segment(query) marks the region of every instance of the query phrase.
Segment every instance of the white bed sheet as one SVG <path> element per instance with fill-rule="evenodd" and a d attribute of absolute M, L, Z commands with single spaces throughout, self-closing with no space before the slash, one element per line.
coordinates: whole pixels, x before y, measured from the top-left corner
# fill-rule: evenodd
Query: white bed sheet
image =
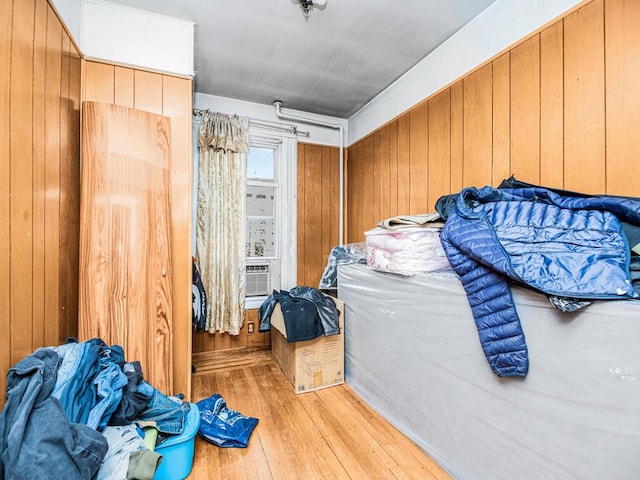
<path fill-rule="evenodd" d="M 530 369 L 526 378 L 499 378 L 494 375 L 484 357 L 464 290 L 454 273 L 427 274 L 405 277 L 378 272 L 359 264 L 338 266 L 338 297 L 345 302 L 345 380 L 369 404 L 428 453 L 456 479 L 491 480 L 592 480 L 640 480 L 640 301 L 597 302 L 572 314 L 557 311 L 543 295 L 520 288 L 512 289 L 529 348 Z"/>

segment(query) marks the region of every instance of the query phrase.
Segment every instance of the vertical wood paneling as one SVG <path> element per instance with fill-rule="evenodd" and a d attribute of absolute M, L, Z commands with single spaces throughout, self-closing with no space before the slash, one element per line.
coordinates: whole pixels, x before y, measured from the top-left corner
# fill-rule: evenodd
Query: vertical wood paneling
<path fill-rule="evenodd" d="M 191 285 L 192 271 L 191 248 L 192 225 L 191 221 L 192 215 L 191 195 L 193 179 L 192 164 L 192 80 L 163 75 L 162 80 L 162 93 L 163 115 L 171 118 L 171 173 L 170 177 L 171 189 L 171 227 L 173 306 L 173 382 L 176 392 L 191 392 L 191 357 L 192 331 L 191 324 L 192 300 Z M 118 68 L 116 72 L 116 80 L 123 77 L 130 78 L 131 73 Z M 121 84 L 129 84 L 128 80 Z"/>
<path fill-rule="evenodd" d="M 297 262 L 296 266 L 297 270 L 297 285 L 304 281 L 305 275 L 304 269 L 306 264 L 305 253 L 305 236 L 306 216 L 305 201 L 306 193 L 305 188 L 306 168 L 305 145 L 298 142 L 297 149 Z"/>
<path fill-rule="evenodd" d="M 364 141 L 362 145 L 361 156 L 361 167 L 363 203 L 362 214 L 362 235 L 361 237 L 364 241 L 364 232 L 369 230 L 374 227 L 377 222 L 375 213 L 373 209 L 374 184 L 373 181 L 373 136 L 369 136 Z"/>
<path fill-rule="evenodd" d="M 114 90 L 114 66 L 112 65 L 94 62 L 85 62 L 83 97 L 83 101 L 93 101 L 113 104 L 115 99 Z"/>
<path fill-rule="evenodd" d="M 512 172 L 510 161 L 510 145 L 511 131 L 510 124 L 511 120 L 510 111 L 510 56 L 508 53 L 499 57 L 493 61 L 493 154 L 492 185 L 498 185 L 502 179 L 507 178 Z"/>
<path fill-rule="evenodd" d="M 62 199 L 68 200 L 70 177 L 71 173 L 69 162 L 71 148 L 69 143 L 71 126 L 70 121 L 70 114 L 68 104 L 68 94 L 70 87 L 70 54 L 71 42 L 67 34 L 63 31 L 62 46 L 61 79 L 60 132 L 60 156 L 62 160 L 60 164 L 60 194 Z M 64 334 L 68 331 L 70 322 L 68 307 L 68 297 L 75 288 L 75 282 L 71 284 L 67 269 L 70 263 L 69 252 L 70 243 L 69 238 L 70 229 L 74 227 L 70 223 L 70 216 L 69 208 L 61 208 L 59 213 L 60 223 L 59 235 L 60 239 L 59 272 L 59 318 L 60 322 L 57 343 L 64 343 L 66 338 Z"/>
<path fill-rule="evenodd" d="M 389 213 L 389 217 L 401 214 L 398 207 L 398 188 L 399 184 L 398 179 L 398 121 L 395 120 L 388 125 L 389 135 Z"/>
<path fill-rule="evenodd" d="M 315 268 L 311 278 L 308 281 L 312 287 L 317 287 L 319 283 L 322 271 L 327 262 L 330 250 L 335 245 L 337 237 L 334 233 L 337 225 L 334 220 L 332 204 L 327 201 L 333 197 L 332 182 L 332 152 L 330 148 L 326 147 L 322 147 L 321 168 L 321 173 L 320 177 L 321 185 L 321 197 L 322 201 L 320 227 L 321 225 L 321 241 L 320 248 L 321 258 L 319 264 L 314 266 Z"/>
<path fill-rule="evenodd" d="M 61 158 L 60 144 L 61 130 L 61 114 L 62 39 L 63 29 L 53 10 L 48 8 L 47 35 L 45 110 L 46 119 L 45 126 L 45 187 L 47 193 L 45 197 L 45 214 L 46 250 L 44 258 L 45 270 L 45 283 L 44 302 L 47 321 L 45 327 L 45 345 L 56 345 L 62 328 L 60 320 L 59 297 L 59 266 L 60 238 L 59 232 L 60 226 L 60 212 L 64 204 L 64 198 L 61 194 L 60 181 L 60 166 L 65 160 Z"/>
<path fill-rule="evenodd" d="M 113 79 L 114 85 L 114 96 L 113 103 L 117 105 L 134 108 L 134 94 L 135 90 L 134 79 L 134 69 L 115 66 L 114 69 L 114 75 Z"/>
<path fill-rule="evenodd" d="M 398 181 L 397 194 L 398 214 L 406 214 L 410 213 L 410 181 L 411 175 L 410 152 L 410 121 L 409 114 L 404 114 L 398 118 L 397 125 L 397 173 Z"/>
<path fill-rule="evenodd" d="M 10 228 L 11 254 L 10 268 L 11 282 L 11 363 L 15 363 L 32 352 L 32 325 L 33 303 L 32 293 L 33 239 L 32 221 L 33 217 L 32 180 L 34 167 L 32 146 L 33 136 L 33 86 L 34 30 L 35 0 L 23 0 L 14 2 L 13 20 L 12 51 L 10 69 L 11 74 L 10 131 L 10 152 L 11 164 L 10 171 L 11 191 Z M 19 324 L 21 328 L 13 328 Z"/>
<path fill-rule="evenodd" d="M 134 108 L 153 113 L 162 114 L 163 108 L 163 96 L 162 92 L 163 88 L 162 81 L 163 83 L 162 75 L 139 70 L 134 70 L 134 81 L 135 85 L 134 94 Z"/>
<path fill-rule="evenodd" d="M 372 171 L 372 217 L 375 224 L 380 220 L 380 198 L 381 194 L 380 187 L 381 167 L 382 159 L 382 151 L 380 143 L 380 129 L 371 135 L 372 147 L 372 155 L 370 160 Z"/>
<path fill-rule="evenodd" d="M 45 217 L 46 178 L 45 159 L 45 109 L 47 33 L 48 3 L 36 1 L 34 35 L 33 92 L 33 177 L 32 181 L 33 189 L 33 252 L 34 258 L 44 259 L 46 244 Z M 33 263 L 32 298 L 41 300 L 33 302 L 33 333 L 32 337 L 34 345 L 44 345 L 45 337 L 45 306 L 43 301 L 45 294 L 45 263 L 36 261 Z"/>
<path fill-rule="evenodd" d="M 464 115 L 463 120 L 464 135 L 463 142 L 463 185 L 480 187 L 491 184 L 492 174 L 492 139 L 493 135 L 492 128 L 492 71 L 490 63 L 476 71 L 464 79 L 463 84 L 464 95 L 463 100 Z"/>
<path fill-rule="evenodd" d="M 550 187 L 563 188 L 564 153 L 563 142 L 564 137 L 563 112 L 563 22 L 559 21 L 541 32 L 540 37 L 540 139 L 540 183 Z"/>
<path fill-rule="evenodd" d="M 640 3 L 629 0 L 593 0 L 529 37 L 425 101 L 421 102 L 392 121 L 388 156 L 376 147 L 374 171 L 384 172 L 388 162 L 391 182 L 387 198 L 381 188 L 380 205 L 397 200 L 397 214 L 419 211 L 416 205 L 430 204 L 438 195 L 434 189 L 447 169 L 450 173 L 449 192 L 457 192 L 468 186 L 496 185 L 513 172 L 521 180 L 590 193 L 638 195 L 639 189 L 635 180 L 640 167 L 635 158 L 640 147 L 640 132 L 635 126 L 640 115 L 640 61 L 635 53 L 640 47 Z M 370 208 L 369 183 L 363 189 L 351 181 L 347 193 L 352 212 Z M 387 126 L 382 127 L 349 148 L 360 161 L 366 158 L 364 149 L 370 138 L 378 139 Z M 450 107 L 447 111 L 438 101 L 445 91 L 450 91 Z M 428 155 L 428 176 L 419 160 L 422 155 Z M 425 104 L 429 105 L 428 122 L 421 120 Z M 446 154 L 446 125 L 449 121 L 449 155 Z M 366 178 L 366 172 L 359 173 L 354 167 L 354 173 Z"/>
<path fill-rule="evenodd" d="M 637 156 L 640 151 L 640 97 L 637 91 L 640 78 L 640 59 L 637 53 L 640 49 L 640 4 L 633 0 L 624 0 L 614 1 L 610 0 L 605 3 L 606 37 L 605 51 L 606 65 L 606 192 L 623 195 L 640 196 L 640 163 Z"/>
<path fill-rule="evenodd" d="M 511 52 L 511 171 L 520 179 L 531 183 L 538 184 L 540 180 L 539 168 L 540 134 L 540 46 L 539 35 L 535 35 L 530 39 L 515 48 Z"/>
<path fill-rule="evenodd" d="M 378 186 L 379 198 L 379 211 L 378 216 L 380 220 L 388 218 L 392 215 L 390 205 L 390 199 L 391 195 L 390 186 L 390 157 L 389 144 L 390 126 L 388 125 L 377 132 L 375 138 L 375 149 L 379 157 L 379 182 Z"/>
<path fill-rule="evenodd" d="M 451 86 L 451 153 L 451 192 L 459 192 L 463 187 L 463 163 L 464 153 L 463 104 L 463 95 L 462 80 Z"/>
<path fill-rule="evenodd" d="M 429 105 L 427 101 L 419 105 L 410 111 L 409 117 L 410 121 L 410 174 L 409 185 L 410 203 L 409 207 L 410 213 L 424 213 L 430 211 L 428 203 L 428 146 L 429 114 Z"/>
<path fill-rule="evenodd" d="M 68 282 L 67 297 L 67 329 L 65 333 L 65 340 L 70 337 L 77 338 L 78 298 L 79 256 L 80 188 L 80 135 L 81 73 L 82 69 L 80 55 L 70 41 L 69 56 L 69 91 L 67 104 L 69 109 L 69 175 L 67 195 L 68 227 L 68 263 L 69 267 L 67 271 Z"/>
<path fill-rule="evenodd" d="M 447 89 L 429 100 L 429 131 L 428 160 L 428 212 L 435 211 L 435 204 L 440 196 L 449 193 L 451 172 L 450 158 L 451 154 L 451 119 L 450 110 L 451 106 L 450 91 Z"/>
<path fill-rule="evenodd" d="M 305 193 L 304 204 L 306 224 L 305 227 L 304 246 L 305 252 L 303 283 L 297 282 L 301 285 L 314 286 L 318 284 L 310 285 L 313 281 L 313 277 L 315 270 L 322 260 L 321 244 L 322 238 L 322 185 L 321 181 L 322 167 L 322 147 L 315 145 L 305 145 Z"/>
<path fill-rule="evenodd" d="M 566 17 L 564 21 L 564 105 L 565 117 L 564 124 L 565 152 L 564 185 L 566 189 L 591 193 L 602 193 L 605 189 L 605 161 L 604 60 L 604 43 L 603 0 L 594 0 L 577 11 Z"/>
<path fill-rule="evenodd" d="M 0 219 L 2 219 L 2 228 L 0 228 L 0 264 L 6 267 L 0 269 L 0 345 L 0 385 L 6 385 L 6 374 L 11 365 L 11 326 L 12 322 L 11 307 L 11 272 L 9 266 L 11 262 L 10 220 L 11 205 L 10 201 L 11 191 L 11 161 L 10 132 L 11 116 L 10 112 L 11 94 L 11 45 L 13 14 L 13 1 L 2 1 L 0 5 L 0 170 L 5 173 L 0 176 Z M 4 404 L 4 396 L 0 396 L 0 406 Z"/>
<path fill-rule="evenodd" d="M 69 322 L 75 327 L 73 316 L 77 297 L 77 273 L 71 260 L 79 232 L 77 219 L 72 213 L 76 207 L 78 178 L 74 177 L 79 167 L 79 155 L 72 131 L 77 127 L 78 117 L 74 116 L 72 105 L 80 96 L 80 67 L 78 62 L 62 62 L 63 39 L 62 25 L 46 0 L 0 1 L 0 170 L 3 174 L 0 179 L 0 261 L 3 265 L 0 274 L 0 384 L 4 385 L 7 372 L 11 365 L 40 347 L 55 344 L 70 331 L 66 321 L 59 321 L 61 312 L 69 316 Z M 64 55 L 77 57 L 78 53 L 69 41 Z M 2 395 L 0 405 L 5 402 Z"/>
<path fill-rule="evenodd" d="M 339 218 L 340 214 L 339 210 L 340 196 L 340 155 L 339 148 L 325 147 L 329 152 L 330 161 L 328 177 L 330 178 L 329 198 L 323 198 L 323 204 L 328 204 L 330 213 L 329 220 L 329 228 L 331 232 L 329 243 L 329 249 L 324 253 L 328 256 L 330 249 L 339 244 L 339 230 L 340 222 Z M 343 164 L 347 159 L 347 151 L 343 148 Z M 326 263 L 321 266 L 320 276 L 318 278 L 318 283 Z"/>

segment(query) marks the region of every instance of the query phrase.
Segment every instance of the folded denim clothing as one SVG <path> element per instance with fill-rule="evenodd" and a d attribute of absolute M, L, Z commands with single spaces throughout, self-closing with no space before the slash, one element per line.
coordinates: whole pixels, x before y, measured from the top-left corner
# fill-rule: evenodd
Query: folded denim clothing
<path fill-rule="evenodd" d="M 220 394 L 215 394 L 196 403 L 199 408 L 201 420 L 198 432 L 200 436 L 212 443 L 220 447 L 236 447 L 243 448 L 247 447 L 249 439 L 254 429 L 258 422 L 258 418 L 248 417 L 228 408 L 225 401 Z"/>

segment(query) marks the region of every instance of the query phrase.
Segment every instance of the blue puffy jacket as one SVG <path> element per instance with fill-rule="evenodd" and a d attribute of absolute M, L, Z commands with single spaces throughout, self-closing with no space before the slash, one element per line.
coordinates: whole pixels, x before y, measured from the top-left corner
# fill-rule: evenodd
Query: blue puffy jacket
<path fill-rule="evenodd" d="M 528 359 L 525 338 L 511 294 L 509 280 L 548 294 L 587 299 L 620 299 L 637 297 L 629 277 L 629 248 L 620 220 L 640 226 L 640 201 L 617 197 L 584 197 L 565 196 L 541 187 L 504 189 L 466 188 L 455 197 L 455 205 L 447 212 L 442 211 L 445 197 L 438 201 L 437 208 L 447 221 L 441 235 L 441 241 L 450 262 L 460 278 L 473 313 L 483 350 L 494 372 L 499 376 L 525 376 L 528 370 Z"/>

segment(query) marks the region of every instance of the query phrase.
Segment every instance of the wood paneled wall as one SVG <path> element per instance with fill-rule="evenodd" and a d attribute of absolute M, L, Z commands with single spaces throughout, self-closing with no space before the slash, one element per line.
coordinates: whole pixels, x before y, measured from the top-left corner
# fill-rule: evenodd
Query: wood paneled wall
<path fill-rule="evenodd" d="M 171 118 L 172 163 L 171 180 L 171 223 L 173 328 L 174 348 L 173 382 L 175 392 L 189 395 L 191 383 L 192 303 L 191 288 L 191 220 L 192 148 L 192 81 L 188 79 L 90 61 L 84 61 L 83 100 L 100 102 L 124 106 L 167 116 Z"/>
<path fill-rule="evenodd" d="M 77 334 L 79 211 L 79 119 L 81 66 L 79 54 L 50 5 L 44 0 L 3 0 L 0 4 L 0 173 L 0 336 L 0 384 L 4 390 L 8 368 L 38 348 L 64 343 L 66 338 Z M 5 402 L 2 394 L 0 404 Z"/>
<path fill-rule="evenodd" d="M 338 244 L 339 228 L 339 148 L 303 143 L 299 143 L 297 151 L 297 186 L 297 284 L 317 287 L 325 267 L 331 248 Z M 227 334 L 210 334 L 206 332 L 195 333 L 193 339 L 193 353 L 210 352 L 231 349 L 249 349 L 270 348 L 270 332 L 258 333 L 259 324 L 257 310 L 247 310 L 245 318 L 245 323 L 239 335 L 234 337 Z M 248 333 L 248 323 L 254 323 L 254 334 Z"/>
<path fill-rule="evenodd" d="M 640 2 L 629 0 L 593 0 L 541 30 L 416 106 L 350 147 L 347 165 L 347 242 L 364 241 L 364 233 L 379 221 L 392 215 L 433 211 L 436 200 L 442 195 L 456 192 L 467 186 L 497 185 L 511 174 L 523 181 L 584 192 L 640 196 L 640 163 L 637 159 L 640 143 L 640 55 Z"/>
<path fill-rule="evenodd" d="M 297 284 L 317 288 L 332 248 L 338 244 L 339 234 L 339 148 L 299 143 L 297 154 L 297 267 Z"/>

